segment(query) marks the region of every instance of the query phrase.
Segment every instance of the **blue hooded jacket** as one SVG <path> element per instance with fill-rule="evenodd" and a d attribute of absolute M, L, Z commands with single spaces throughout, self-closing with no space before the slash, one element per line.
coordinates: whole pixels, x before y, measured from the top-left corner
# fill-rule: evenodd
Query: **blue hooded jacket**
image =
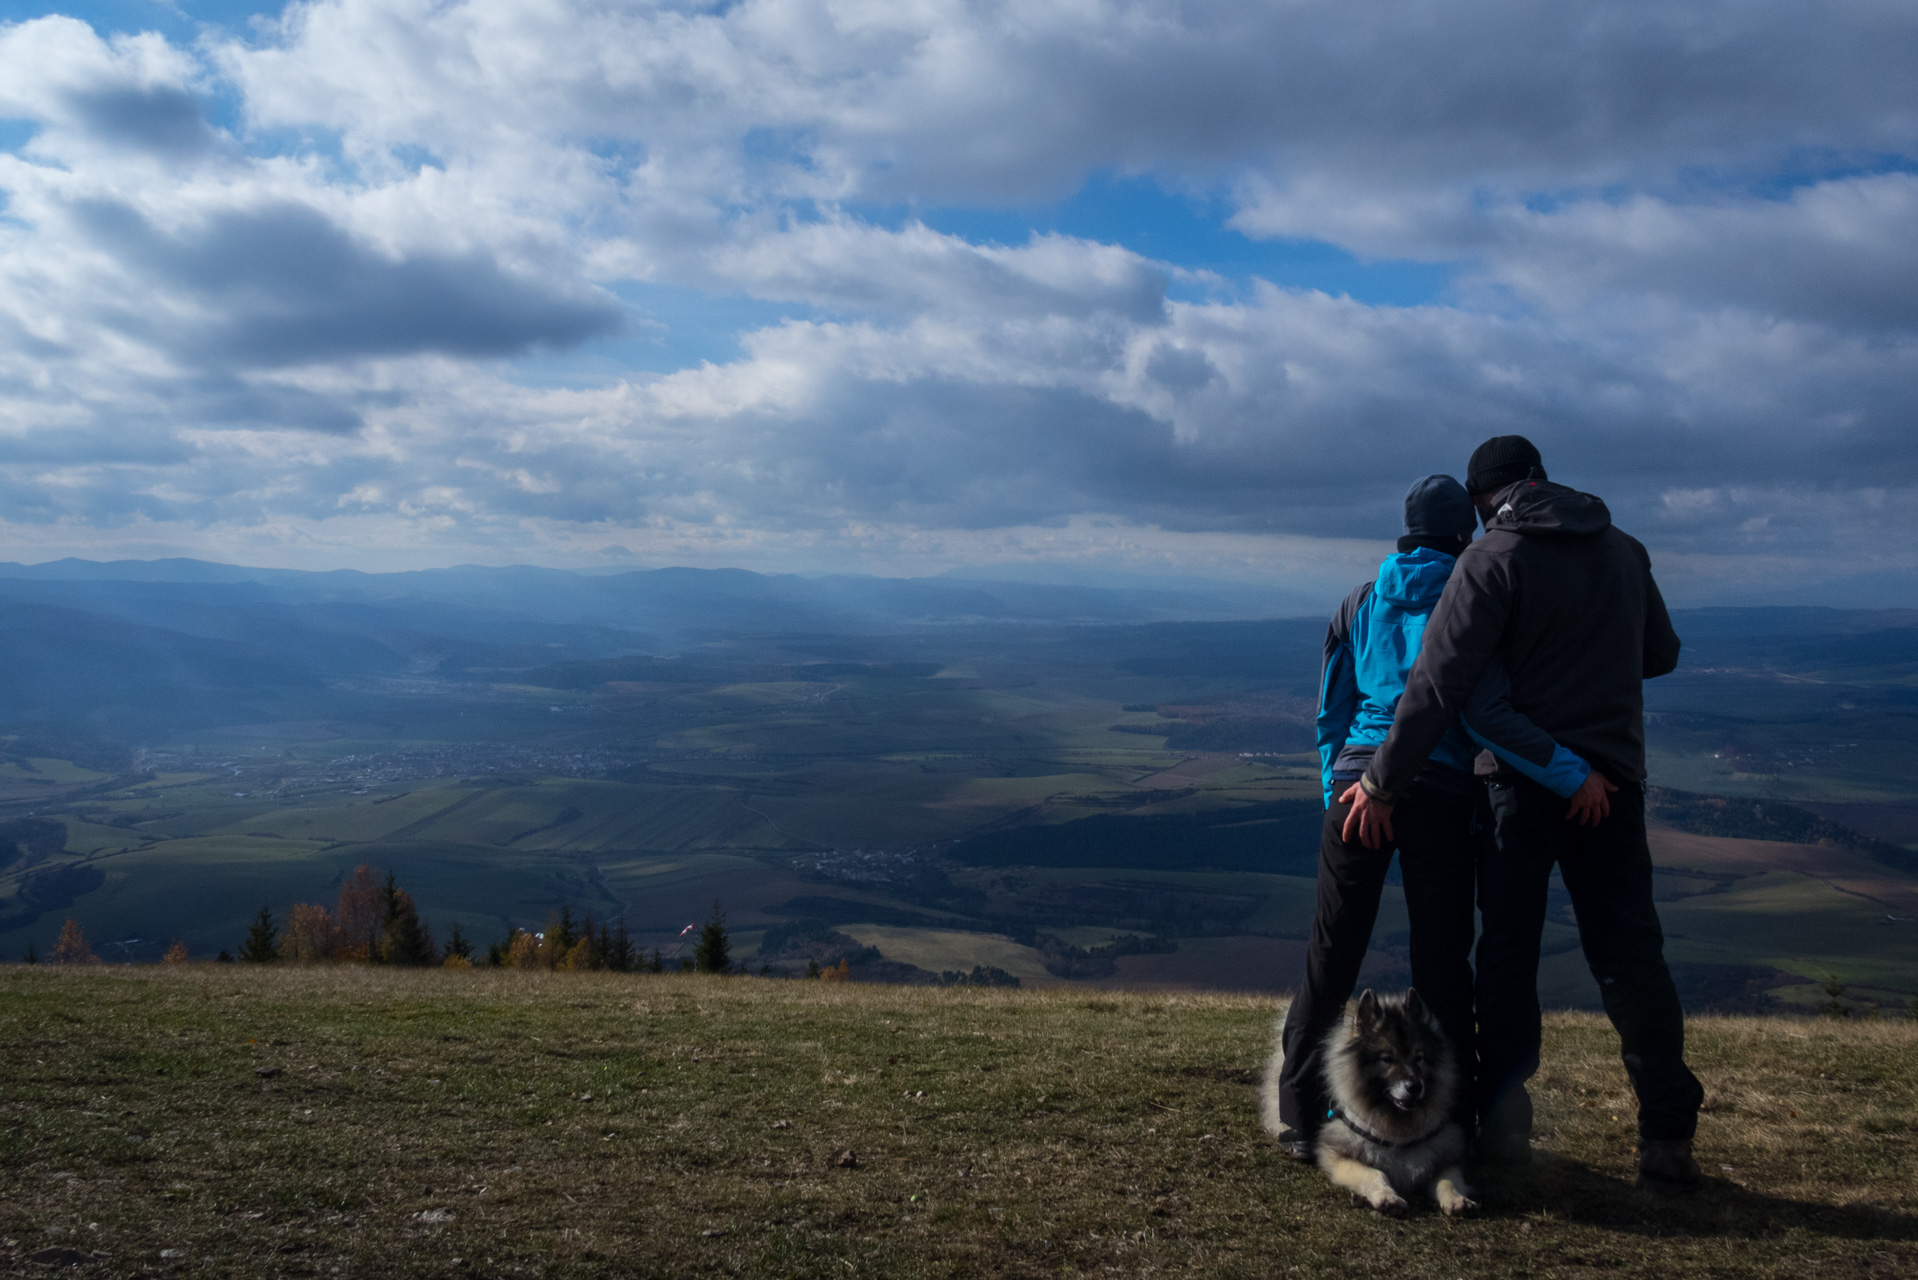
<path fill-rule="evenodd" d="M 1408 674 L 1419 654 L 1424 630 L 1456 563 L 1455 557 L 1424 546 L 1386 557 L 1374 582 L 1362 584 L 1342 604 L 1327 632 L 1317 727 L 1325 803 L 1331 806 L 1342 781 L 1356 781 L 1390 731 Z M 1430 759 L 1464 776 L 1472 773 L 1478 748 L 1489 749 L 1500 763 L 1566 797 L 1575 792 L 1589 771 L 1588 763 L 1547 736 L 1511 706 L 1508 681 L 1501 665 L 1492 665 L 1467 703 L 1463 721 L 1449 726 Z"/>

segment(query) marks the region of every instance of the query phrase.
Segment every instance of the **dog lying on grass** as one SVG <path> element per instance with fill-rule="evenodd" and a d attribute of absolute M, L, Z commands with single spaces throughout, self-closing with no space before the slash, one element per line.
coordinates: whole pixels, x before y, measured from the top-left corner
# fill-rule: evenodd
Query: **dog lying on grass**
<path fill-rule="evenodd" d="M 1368 989 L 1349 1005 L 1325 1039 L 1325 1087 L 1330 1106 L 1316 1137 L 1315 1160 L 1330 1179 L 1379 1212 L 1397 1217 L 1409 1211 L 1408 1198 L 1423 1192 L 1448 1216 L 1477 1209 L 1459 1166 L 1469 1147 L 1465 1133 L 1450 1114 L 1461 1083 L 1455 1053 L 1416 991 L 1380 997 Z M 1277 1095 L 1283 1051 L 1276 1046 L 1265 1070 L 1261 1099 L 1263 1124 L 1270 1132 L 1281 1132 Z"/>

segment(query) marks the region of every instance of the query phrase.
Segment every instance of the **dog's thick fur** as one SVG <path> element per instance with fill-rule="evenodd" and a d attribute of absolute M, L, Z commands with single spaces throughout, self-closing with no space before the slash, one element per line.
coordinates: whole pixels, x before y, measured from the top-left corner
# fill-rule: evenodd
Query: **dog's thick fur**
<path fill-rule="evenodd" d="M 1324 1120 L 1316 1139 L 1316 1161 L 1332 1181 L 1383 1214 L 1402 1215 L 1409 1210 L 1408 1198 L 1423 1192 L 1448 1216 L 1477 1209 L 1459 1166 L 1467 1151 L 1467 1135 L 1449 1116 L 1461 1084 L 1455 1053 L 1416 991 L 1381 998 L 1369 989 L 1347 1007 L 1324 1041 L 1326 1092 L 1338 1114 Z M 1270 1132 L 1281 1133 L 1277 1090 L 1284 1056 L 1276 1036 L 1261 1092 L 1262 1122 Z"/>

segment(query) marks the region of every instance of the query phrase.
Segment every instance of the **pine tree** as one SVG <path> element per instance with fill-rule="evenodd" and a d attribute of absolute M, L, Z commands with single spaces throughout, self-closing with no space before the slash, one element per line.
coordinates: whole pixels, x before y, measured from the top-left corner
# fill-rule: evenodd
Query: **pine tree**
<path fill-rule="evenodd" d="M 662 949 L 655 948 L 650 961 L 646 967 L 649 972 L 659 974 L 664 972 L 664 961 Z"/>
<path fill-rule="evenodd" d="M 466 938 L 458 921 L 454 921 L 444 951 L 447 957 L 458 957 L 470 960 L 473 953 L 472 945 Z"/>
<path fill-rule="evenodd" d="M 546 935 L 546 945 L 552 948 L 552 953 L 556 959 L 563 958 L 568 955 L 579 939 L 570 907 L 563 907 L 556 921 L 550 920 Z"/>
<path fill-rule="evenodd" d="M 715 898 L 710 918 L 701 929 L 694 956 L 696 966 L 699 971 L 710 973 L 726 973 L 730 966 L 730 942 L 724 926 L 724 915 L 720 902 Z"/>
<path fill-rule="evenodd" d="M 386 914 L 378 954 L 382 963 L 406 966 L 437 965 L 439 958 L 429 931 L 421 921 L 410 895 L 397 886 L 396 879 L 390 871 L 383 891 Z"/>
<path fill-rule="evenodd" d="M 623 916 L 612 934 L 607 947 L 607 967 L 617 972 L 627 972 L 634 969 L 638 960 Z"/>
<path fill-rule="evenodd" d="M 239 959 L 257 964 L 275 962 L 280 959 L 277 941 L 277 930 L 268 907 L 264 906 L 251 925 L 247 936 L 241 946 Z"/>
<path fill-rule="evenodd" d="M 804 976 L 809 979 L 819 979 L 822 975 L 822 971 L 816 958 L 809 958 L 807 964 Z"/>
<path fill-rule="evenodd" d="M 487 963 L 491 967 L 504 967 L 509 963 L 520 932 L 517 928 L 509 928 L 509 932 L 502 941 L 488 945 Z"/>
<path fill-rule="evenodd" d="M 36 951 L 31 942 L 22 958 L 22 962 L 29 965 L 39 963 L 39 959 Z"/>

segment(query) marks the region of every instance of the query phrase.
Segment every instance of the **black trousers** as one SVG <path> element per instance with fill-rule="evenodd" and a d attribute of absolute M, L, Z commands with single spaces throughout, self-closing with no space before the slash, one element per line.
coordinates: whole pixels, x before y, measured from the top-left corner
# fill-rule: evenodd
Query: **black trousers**
<path fill-rule="evenodd" d="M 1462 1080 L 1472 1078 L 1474 1062 L 1471 951 L 1473 939 L 1474 798 L 1417 784 L 1394 810 L 1394 827 L 1410 923 L 1412 981 L 1458 1052 Z M 1373 851 L 1340 835 L 1350 806 L 1336 803 L 1328 808 L 1322 828 L 1315 914 L 1304 983 L 1291 1004 L 1281 1036 L 1285 1058 L 1280 1083 L 1281 1120 L 1308 1138 L 1323 1124 L 1328 1103 L 1324 1092 L 1322 1043 L 1352 995 L 1376 919 L 1384 882 L 1395 848 L 1390 845 Z M 1471 1091 L 1462 1089 L 1458 1120 L 1471 1127 Z"/>
<path fill-rule="evenodd" d="M 1483 929 L 1477 956 L 1481 1115 L 1485 1131 L 1512 1138 L 1531 1135 L 1532 1105 L 1524 1084 L 1539 1066 L 1541 1037 L 1537 975 L 1551 870 L 1557 864 L 1576 914 L 1582 948 L 1610 1019 L 1621 1038 L 1623 1061 L 1638 1099 L 1640 1137 L 1649 1140 L 1692 1139 L 1704 1091 L 1683 1060 L 1683 1013 L 1662 952 L 1662 931 L 1653 900 L 1652 865 L 1645 832 L 1643 787 L 1628 783 L 1612 794 L 1610 816 L 1594 828 L 1566 822 L 1567 801 L 1526 779 L 1494 779 L 1490 784 L 1491 840 L 1484 842 L 1478 880 Z"/>

